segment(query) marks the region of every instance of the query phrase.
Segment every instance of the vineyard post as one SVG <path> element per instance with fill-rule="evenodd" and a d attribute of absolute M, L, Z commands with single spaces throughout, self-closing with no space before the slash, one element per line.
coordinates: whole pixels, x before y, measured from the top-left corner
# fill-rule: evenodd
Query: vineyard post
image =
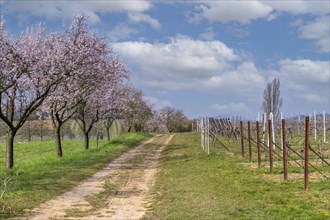
<path fill-rule="evenodd" d="M 248 137 L 249 151 L 249 161 L 252 162 L 252 153 L 251 138 L 251 128 L 250 121 L 248 121 Z"/>
<path fill-rule="evenodd" d="M 210 121 L 208 116 L 207 118 L 207 149 L 209 155 L 210 153 Z"/>
<path fill-rule="evenodd" d="M 309 161 L 309 140 L 310 124 L 309 118 L 310 117 L 306 116 L 305 121 L 305 139 L 304 154 L 305 152 L 304 161 L 304 188 L 306 192 L 308 189 L 308 185 L 309 177 L 308 179 L 309 173 L 308 165 Z"/>
<path fill-rule="evenodd" d="M 323 138 L 324 138 L 323 142 L 326 143 L 326 123 L 325 112 L 323 109 Z"/>
<path fill-rule="evenodd" d="M 203 118 L 201 118 L 200 121 L 200 125 L 201 139 L 201 146 L 204 151 L 204 127 Z"/>
<path fill-rule="evenodd" d="M 283 142 L 284 144 L 283 139 L 283 135 L 281 137 L 281 149 L 283 152 Z M 281 122 L 283 119 L 283 115 L 282 111 L 280 115 L 281 117 Z M 283 125 L 281 128 L 281 133 L 283 134 Z"/>
<path fill-rule="evenodd" d="M 244 122 L 240 121 L 240 129 L 241 143 L 242 157 L 243 159 L 244 157 L 244 141 L 243 134 L 244 136 L 243 131 L 243 123 Z"/>
<path fill-rule="evenodd" d="M 263 115 L 263 133 L 262 142 L 265 142 L 265 138 L 266 128 L 266 123 L 267 119 L 266 114 L 265 112 Z"/>
<path fill-rule="evenodd" d="M 201 148 L 202 146 L 202 131 L 201 126 L 202 128 L 201 118 L 199 119 L 200 123 L 199 122 L 200 129 L 199 129 L 201 136 L 200 135 L 201 144 Z"/>
<path fill-rule="evenodd" d="M 298 134 L 300 134 L 300 124 L 301 118 L 300 120 L 300 115 L 298 115 Z"/>
<path fill-rule="evenodd" d="M 285 121 L 285 119 L 282 119 L 282 138 L 283 154 L 283 166 L 284 180 L 287 181 L 288 174 L 287 169 L 287 155 L 286 138 Z"/>
<path fill-rule="evenodd" d="M 275 124 L 274 119 L 274 115 L 271 111 L 270 115 L 271 119 L 270 117 L 271 121 L 272 127 L 272 135 L 273 143 L 275 143 L 276 143 L 275 132 Z M 274 151 L 276 147 L 276 145 L 275 144 L 273 146 Z"/>
<path fill-rule="evenodd" d="M 260 136 L 259 125 L 259 121 L 257 121 L 256 124 L 256 128 L 257 136 L 256 141 L 257 139 L 257 144 L 258 160 L 258 166 L 260 169 L 261 165 L 261 161 L 260 148 Z"/>
<path fill-rule="evenodd" d="M 317 119 L 316 112 L 314 109 L 314 140 L 318 139 L 317 138 L 317 126 L 316 128 L 317 124 Z"/>
<path fill-rule="evenodd" d="M 272 150 L 273 146 L 272 131 L 272 122 L 270 118 L 268 121 L 268 128 L 269 144 L 269 152 L 270 168 L 270 173 L 273 173 L 273 165 Z"/>
<path fill-rule="evenodd" d="M 204 139 L 203 147 L 204 145 L 204 151 L 208 150 L 206 148 L 207 139 L 206 138 L 207 132 L 206 134 L 207 124 L 206 116 L 203 120 L 204 124 L 203 128 L 204 126 L 204 136 L 203 141 Z"/>

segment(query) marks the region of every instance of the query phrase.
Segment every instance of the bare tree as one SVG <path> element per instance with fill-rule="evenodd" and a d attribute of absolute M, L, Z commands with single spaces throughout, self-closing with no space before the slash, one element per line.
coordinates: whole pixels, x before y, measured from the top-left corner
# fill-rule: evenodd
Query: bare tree
<path fill-rule="evenodd" d="M 276 78 L 274 78 L 272 82 L 268 83 L 264 91 L 263 108 L 263 109 L 267 116 L 268 119 L 271 112 L 272 112 L 274 116 L 274 119 L 279 119 L 280 117 L 280 109 L 282 106 L 283 102 L 281 97 L 280 96 L 280 80 Z"/>

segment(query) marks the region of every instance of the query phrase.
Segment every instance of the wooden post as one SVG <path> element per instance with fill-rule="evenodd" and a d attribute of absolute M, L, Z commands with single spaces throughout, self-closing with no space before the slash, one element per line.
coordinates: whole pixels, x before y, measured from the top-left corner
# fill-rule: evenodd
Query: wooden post
<path fill-rule="evenodd" d="M 324 138 L 323 143 L 326 143 L 326 123 L 325 112 L 323 109 L 323 140 Z"/>
<path fill-rule="evenodd" d="M 261 143 L 260 137 L 259 122 L 258 120 L 256 123 L 257 136 L 256 141 L 257 139 L 257 144 L 258 160 L 258 166 L 260 169 L 261 165 L 261 161 L 260 148 L 260 141 Z"/>
<path fill-rule="evenodd" d="M 284 179 L 286 182 L 288 177 L 287 166 L 287 153 L 286 138 L 285 121 L 285 119 L 282 119 L 282 138 L 283 154 L 283 167 Z"/>
<path fill-rule="evenodd" d="M 210 154 L 210 124 L 209 117 L 207 117 L 207 153 Z"/>
<path fill-rule="evenodd" d="M 249 151 L 249 161 L 252 162 L 252 153 L 251 138 L 251 128 L 250 121 L 248 121 L 248 137 Z"/>
<path fill-rule="evenodd" d="M 273 163 L 272 152 L 273 146 L 272 131 L 272 122 L 269 118 L 268 123 L 268 127 L 269 143 L 269 155 L 270 169 L 270 173 L 273 173 Z"/>
<path fill-rule="evenodd" d="M 243 159 L 244 157 L 244 141 L 243 134 L 244 136 L 243 131 L 243 123 L 244 122 L 240 121 L 240 129 L 241 143 L 242 157 Z"/>
<path fill-rule="evenodd" d="M 206 121 L 206 117 L 203 119 L 203 123 L 204 127 L 202 128 L 204 128 L 203 132 L 204 136 L 203 139 L 204 143 L 203 144 L 205 153 L 207 149 L 206 148 L 206 125 L 207 127 Z"/>
<path fill-rule="evenodd" d="M 306 192 L 308 190 L 309 172 L 308 166 L 309 160 L 309 143 L 310 127 L 309 123 L 310 123 L 309 119 L 308 115 L 305 119 L 305 138 L 304 155 L 304 188 Z"/>

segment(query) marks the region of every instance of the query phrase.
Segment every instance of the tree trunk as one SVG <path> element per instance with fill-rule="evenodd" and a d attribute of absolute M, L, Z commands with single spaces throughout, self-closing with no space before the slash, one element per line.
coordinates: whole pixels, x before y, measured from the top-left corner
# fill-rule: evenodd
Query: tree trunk
<path fill-rule="evenodd" d="M 30 121 L 27 121 L 28 125 L 28 142 L 31 142 L 31 135 L 32 137 L 31 132 L 31 128 Z"/>
<path fill-rule="evenodd" d="M 56 147 L 57 155 L 58 157 L 62 157 L 63 155 L 62 147 L 61 142 L 61 124 L 58 124 L 56 128 L 54 128 L 55 143 Z"/>
<path fill-rule="evenodd" d="M 106 127 L 107 135 L 107 140 L 110 141 L 110 127 L 112 126 L 107 127 L 109 126 Z"/>
<path fill-rule="evenodd" d="M 99 132 L 97 129 L 96 136 L 96 146 L 98 149 L 99 145 Z"/>
<path fill-rule="evenodd" d="M 40 120 L 41 123 L 39 124 L 41 124 L 40 129 L 40 139 L 42 143 L 43 139 L 43 120 Z"/>
<path fill-rule="evenodd" d="M 12 169 L 14 165 L 14 139 L 16 132 L 15 130 L 8 130 L 7 136 L 6 149 L 6 164 L 5 164 L 7 169 Z"/>
<path fill-rule="evenodd" d="M 89 149 L 89 132 L 85 132 L 84 135 L 84 149 L 87 150 Z"/>
<path fill-rule="evenodd" d="M 108 118 L 106 122 L 106 126 L 104 127 L 106 127 L 107 135 L 107 140 L 110 141 L 110 129 L 112 125 L 115 120 L 114 118 Z"/>

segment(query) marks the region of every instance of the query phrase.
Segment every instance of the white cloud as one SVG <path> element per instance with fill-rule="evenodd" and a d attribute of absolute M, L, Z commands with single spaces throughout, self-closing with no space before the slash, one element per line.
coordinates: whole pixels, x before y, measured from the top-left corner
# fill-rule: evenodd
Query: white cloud
<path fill-rule="evenodd" d="M 139 23 L 143 22 L 149 24 L 152 28 L 157 30 L 161 28 L 161 25 L 157 19 L 153 18 L 148 15 L 142 13 L 136 12 L 132 13 L 130 13 L 128 14 L 129 20 L 130 22 L 135 23 Z"/>
<path fill-rule="evenodd" d="M 315 44 L 317 48 L 317 50 L 321 52 L 328 53 L 330 52 L 330 16 L 322 16 L 324 17 L 319 17 L 313 21 L 307 24 L 300 24 L 299 27 L 299 33 L 301 38 L 315 40 Z"/>
<path fill-rule="evenodd" d="M 208 77 L 216 71 L 222 71 L 228 68 L 228 61 L 238 60 L 239 58 L 233 51 L 220 41 L 209 41 L 205 42 L 197 40 L 193 40 L 186 37 L 178 37 L 172 38 L 170 43 L 157 43 L 153 44 L 141 42 L 125 42 L 113 44 L 112 47 L 129 60 L 128 61 L 141 66 L 147 77 L 150 79 L 156 78 L 157 80 L 161 78 L 174 80 L 178 80 L 182 77 L 193 79 L 198 79 Z"/>
<path fill-rule="evenodd" d="M 218 93 L 223 96 L 230 97 L 244 97 L 248 99 L 253 100 L 258 97 L 262 94 L 263 87 L 265 86 L 265 80 L 261 74 L 261 72 L 255 67 L 254 63 L 248 61 L 242 63 L 232 70 L 228 70 L 220 74 L 216 74 L 206 81 L 202 82 L 207 89 L 212 90 Z"/>
<path fill-rule="evenodd" d="M 209 28 L 207 28 L 205 32 L 200 34 L 199 37 L 204 40 L 210 41 L 214 39 L 216 34 L 215 33 L 211 27 Z"/>
<path fill-rule="evenodd" d="M 278 17 L 283 13 L 288 13 L 294 15 L 311 15 L 317 18 L 312 22 L 298 25 L 299 37 L 305 39 L 309 39 L 314 41 L 318 52 L 324 53 L 330 53 L 330 42 L 329 29 L 330 25 L 329 21 L 330 17 L 329 18 L 330 5 L 328 1 L 319 0 L 311 1 L 304 0 L 286 1 L 261 1 L 254 0 L 250 1 L 242 0 L 230 0 L 228 1 L 200 1 L 197 11 L 190 16 L 190 21 L 197 21 L 205 18 L 211 22 L 219 22 L 223 23 L 232 22 L 237 22 L 241 24 L 249 24 L 251 21 L 262 18 L 266 18 L 270 21 Z M 248 32 L 234 27 L 231 31 L 234 36 L 243 37 L 247 36 Z M 304 23 L 302 20 L 300 23 Z"/>
<path fill-rule="evenodd" d="M 306 93 L 308 94 L 301 94 L 297 96 L 299 96 L 305 100 L 309 103 L 312 103 L 322 104 L 326 103 L 324 102 L 325 100 L 317 94 L 310 94 Z"/>
<path fill-rule="evenodd" d="M 143 0 L 139 1 L 101 1 L 97 0 L 83 1 L 31 1 L 28 0 L 24 1 L 6 1 L 6 7 L 10 12 L 14 11 L 21 12 L 26 12 L 32 15 L 37 16 L 44 17 L 49 20 L 59 20 L 65 18 L 70 18 L 74 15 L 80 12 L 83 12 L 90 16 L 90 23 L 96 23 L 100 22 L 100 17 L 96 14 L 99 13 L 128 12 L 143 12 L 147 10 L 151 7 L 151 3 L 147 1 Z"/>
<path fill-rule="evenodd" d="M 216 104 L 211 107 L 216 110 L 219 114 L 224 115 L 251 115 L 255 112 L 251 112 L 253 111 L 243 103 L 239 102 L 241 103 L 236 103 L 220 104 Z"/>
<path fill-rule="evenodd" d="M 197 13 L 193 13 L 190 17 L 190 21 L 194 21 L 202 19 L 206 19 L 212 22 L 220 22 L 224 23 L 233 21 L 238 22 L 242 24 L 247 24 L 254 20 L 262 18 L 267 18 L 268 20 L 272 20 L 279 16 L 282 13 L 287 13 L 296 15 L 301 14 L 309 14 L 318 16 L 327 15 L 329 12 L 329 1 L 319 0 L 308 1 L 306 0 L 284 1 L 267 1 L 253 0 L 249 1 L 243 0 L 229 0 L 227 1 L 199 1 L 199 7 L 197 7 Z"/>
<path fill-rule="evenodd" d="M 117 25 L 115 28 L 108 33 L 108 36 L 110 40 L 116 42 L 116 41 L 129 39 L 130 37 L 138 32 L 137 30 L 133 28 L 126 24 L 122 24 L 124 23 Z"/>
<path fill-rule="evenodd" d="M 327 85 L 328 83 L 330 71 L 329 73 L 329 61 L 315 61 L 306 59 L 294 60 L 288 59 L 279 61 L 280 69 L 280 74 L 294 82 L 298 84 L 319 85 Z"/>
<path fill-rule="evenodd" d="M 242 24 L 247 24 L 256 19 L 264 17 L 268 15 L 272 12 L 272 8 L 262 2 L 258 1 L 214 1 L 210 2 L 205 2 L 199 6 L 200 13 L 196 14 L 195 20 L 198 19 L 204 18 L 212 22 L 217 21 L 215 22 L 220 22 L 224 23 L 234 21 L 238 22 Z"/>
<path fill-rule="evenodd" d="M 118 43 L 113 45 L 114 49 L 127 58 L 129 62 L 133 62 L 136 64 L 143 64 L 142 68 L 151 79 L 156 78 L 172 79 L 177 80 L 182 77 L 186 77 L 190 79 L 198 79 L 208 77 L 216 71 L 222 71 L 228 68 L 228 61 L 238 60 L 239 58 L 233 51 L 220 41 L 209 41 L 205 42 L 197 40 L 193 40 L 186 37 L 180 36 L 171 39 L 171 42 L 167 43 L 157 43 L 153 44 L 141 42 L 126 42 Z"/>
<path fill-rule="evenodd" d="M 275 10 L 279 12 L 284 12 L 297 15 L 298 14 L 304 14 L 323 15 L 329 13 L 329 3 L 328 1 L 320 0 L 315 0 L 311 1 L 305 0 L 297 0 L 293 1 L 264 1 L 265 4 L 270 6 Z"/>
<path fill-rule="evenodd" d="M 287 59 L 279 61 L 279 70 L 274 73 L 274 76 L 279 78 L 283 87 L 284 95 L 285 96 L 292 100 L 295 98 L 300 98 L 302 101 L 310 103 L 321 103 L 325 104 L 329 102 L 329 90 L 330 70 L 329 61 L 316 61 L 305 59 L 297 60 L 293 60 Z"/>
<path fill-rule="evenodd" d="M 161 100 L 155 97 L 148 96 L 144 96 L 143 98 L 153 105 L 155 109 L 155 110 L 159 110 L 163 108 L 164 107 L 169 106 L 173 106 L 173 105 L 170 101 L 166 100 Z"/>
<path fill-rule="evenodd" d="M 206 41 L 194 40 L 181 36 L 173 38 L 170 43 L 157 43 L 153 44 L 140 42 L 126 42 L 116 43 L 112 45 L 115 51 L 120 54 L 132 65 L 138 66 L 140 77 L 143 83 L 155 89 L 165 91 L 194 90 L 226 96 L 241 96 L 253 99 L 255 97 L 261 94 L 265 81 L 253 63 L 248 61 L 242 61 L 240 56 L 220 41 Z"/>

